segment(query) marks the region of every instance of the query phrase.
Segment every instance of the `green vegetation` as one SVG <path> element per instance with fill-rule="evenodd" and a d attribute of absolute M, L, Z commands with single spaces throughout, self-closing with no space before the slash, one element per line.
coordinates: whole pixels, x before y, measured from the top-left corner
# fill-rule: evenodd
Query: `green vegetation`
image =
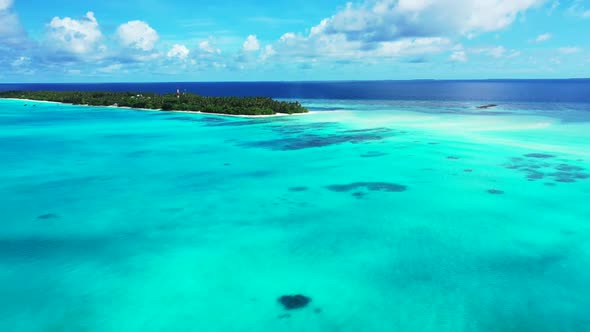
<path fill-rule="evenodd" d="M 173 94 L 136 93 L 124 92 L 91 92 L 69 91 L 65 92 L 49 91 L 9 91 L 0 93 L 0 98 L 11 98 L 58 102 L 72 104 L 98 106 L 113 106 L 152 109 L 159 109 L 167 111 L 196 111 L 212 113 L 236 115 L 271 115 L 279 113 L 291 114 L 309 112 L 298 102 L 290 102 L 276 101 L 270 98 L 262 97 L 206 97 L 188 93 L 177 96 Z"/>

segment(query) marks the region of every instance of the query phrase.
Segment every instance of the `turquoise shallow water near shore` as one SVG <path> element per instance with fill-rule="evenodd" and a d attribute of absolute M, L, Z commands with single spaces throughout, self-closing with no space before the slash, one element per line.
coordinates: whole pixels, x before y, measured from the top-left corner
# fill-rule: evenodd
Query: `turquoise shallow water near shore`
<path fill-rule="evenodd" d="M 98 108 L 0 100 L 0 200 L 2 204 L 0 247 L 0 331 L 571 331 L 589 331 L 590 263 L 590 116 L 587 104 L 514 104 L 478 111 L 473 103 L 304 100 L 316 112 L 306 116 L 248 119 L 192 114 Z M 276 301 L 280 295 L 300 293 L 313 298 L 308 308 L 286 312 Z"/>

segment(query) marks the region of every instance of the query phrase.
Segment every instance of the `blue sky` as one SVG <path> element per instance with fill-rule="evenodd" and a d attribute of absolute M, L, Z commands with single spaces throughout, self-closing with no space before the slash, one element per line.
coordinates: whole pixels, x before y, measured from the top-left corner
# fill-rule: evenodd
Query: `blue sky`
<path fill-rule="evenodd" d="M 590 0 L 372 0 L 345 2 L 336 0 L 308 1 L 303 0 L 243 1 L 218 0 L 214 1 L 108 0 L 93 1 L 53 0 L 0 0 L 0 82 L 228 81 L 299 80 L 539 78 L 590 78 Z"/>

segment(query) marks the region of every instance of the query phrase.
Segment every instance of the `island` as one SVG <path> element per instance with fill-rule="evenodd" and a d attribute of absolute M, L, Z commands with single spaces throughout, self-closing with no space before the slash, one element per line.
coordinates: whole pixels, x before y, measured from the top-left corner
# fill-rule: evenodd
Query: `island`
<path fill-rule="evenodd" d="M 307 109 L 298 102 L 277 101 L 267 97 L 218 97 L 202 96 L 191 93 L 164 94 L 131 92 L 94 92 L 72 91 L 6 91 L 0 93 L 0 98 L 55 102 L 78 105 L 127 107 L 131 108 L 170 111 L 199 112 L 232 115 L 264 116 L 282 114 L 308 113 Z"/>

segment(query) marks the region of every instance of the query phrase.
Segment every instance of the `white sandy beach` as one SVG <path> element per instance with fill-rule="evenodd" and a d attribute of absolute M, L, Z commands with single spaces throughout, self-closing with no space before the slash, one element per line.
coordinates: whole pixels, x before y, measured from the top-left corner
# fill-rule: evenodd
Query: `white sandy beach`
<path fill-rule="evenodd" d="M 240 115 L 219 113 L 215 113 L 196 111 L 169 110 L 166 111 L 161 109 L 133 108 L 134 107 L 120 106 L 111 105 L 109 106 L 98 106 L 83 104 L 78 105 L 59 102 L 38 100 L 27 99 L 13 98 L 0 98 L 1 100 L 24 101 L 34 103 L 38 103 L 61 104 L 66 105 L 81 106 L 98 108 L 102 107 L 113 108 L 128 109 L 130 110 L 147 111 L 176 112 L 177 113 L 187 113 L 209 115 L 213 115 L 233 117 L 244 118 L 267 118 L 288 116 L 292 116 L 307 115 L 312 114 L 315 112 L 299 113 L 290 114 L 282 113 L 278 113 L 271 115 Z"/>

